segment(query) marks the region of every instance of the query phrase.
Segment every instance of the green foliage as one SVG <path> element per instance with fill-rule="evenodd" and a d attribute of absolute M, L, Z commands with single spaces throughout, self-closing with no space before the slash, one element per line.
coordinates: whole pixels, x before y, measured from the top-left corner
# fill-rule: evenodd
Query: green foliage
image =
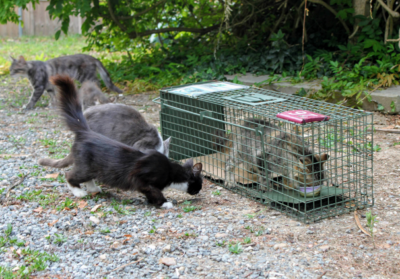
<path fill-rule="evenodd" d="M 239 253 L 243 252 L 242 246 L 240 242 L 235 243 L 237 244 L 230 243 L 229 246 L 229 251 L 234 254 L 241 254 Z"/>
<path fill-rule="evenodd" d="M 19 267 L 17 270 L 13 270 L 13 268 L 0 265 L 0 278 L 29 278 L 31 274 L 36 272 L 46 270 L 48 261 L 55 262 L 60 259 L 55 255 L 37 251 L 27 248 L 25 249 L 21 249 L 17 254 L 17 250 L 12 250 L 12 256 L 22 262 L 17 263 Z M 16 238 L 9 238 L 12 233 L 12 225 L 7 223 L 7 227 L 4 232 L 4 236 L 0 236 L 0 253 L 4 252 L 6 248 L 16 245 L 19 247 L 25 247 L 25 242 Z"/>
<path fill-rule="evenodd" d="M 377 215 L 372 215 L 372 211 L 367 211 L 369 212 L 366 212 L 367 223 L 367 227 L 369 228 L 370 233 L 374 247 L 375 249 L 374 233 L 374 227 L 376 223 L 378 223 L 377 219 L 376 221 Z"/>

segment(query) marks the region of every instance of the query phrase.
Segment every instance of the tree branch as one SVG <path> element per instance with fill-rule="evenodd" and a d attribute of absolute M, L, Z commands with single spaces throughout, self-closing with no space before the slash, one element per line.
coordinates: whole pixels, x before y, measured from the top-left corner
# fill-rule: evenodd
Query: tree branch
<path fill-rule="evenodd" d="M 390 9 L 383 1 L 384 0 L 377 0 L 384 9 L 393 17 L 400 17 L 400 14 L 397 12 Z"/>
<path fill-rule="evenodd" d="M 127 29 L 119 22 L 114 13 L 112 7 L 111 0 L 109 0 L 107 1 L 108 5 L 108 8 L 110 15 L 112 19 L 117 25 L 121 30 L 121 31 L 126 32 Z"/>
<path fill-rule="evenodd" d="M 339 17 L 337 17 L 337 13 L 333 8 L 323 1 L 321 0 L 307 0 L 314 3 L 319 4 L 323 6 L 334 14 L 342 24 L 345 29 L 348 35 L 349 33 L 350 35 L 350 30 L 344 21 Z M 377 0 L 379 1 L 381 0 Z"/>
<path fill-rule="evenodd" d="M 118 19 L 124 20 L 135 19 L 145 14 L 154 9 L 158 6 L 166 3 L 168 1 L 166 0 L 162 0 L 156 3 L 152 6 L 148 8 L 143 11 L 136 14 L 132 16 L 122 16 Z"/>
<path fill-rule="evenodd" d="M 155 34 L 170 32 L 174 31 L 179 32 L 185 32 L 198 33 L 201 35 L 203 35 L 219 28 L 219 23 L 212 26 L 205 28 L 196 28 L 178 27 L 174 27 L 158 29 L 143 31 L 145 32 L 138 32 L 140 33 L 132 32 L 128 33 L 129 38 L 133 39 L 144 36 Z"/>

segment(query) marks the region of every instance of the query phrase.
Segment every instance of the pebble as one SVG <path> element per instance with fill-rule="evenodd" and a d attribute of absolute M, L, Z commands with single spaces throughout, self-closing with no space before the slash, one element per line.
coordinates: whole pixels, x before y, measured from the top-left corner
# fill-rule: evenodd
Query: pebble
<path fill-rule="evenodd" d="M 173 258 L 161 258 L 159 261 L 160 264 L 163 264 L 167 266 L 172 266 L 176 265 L 176 260 Z"/>

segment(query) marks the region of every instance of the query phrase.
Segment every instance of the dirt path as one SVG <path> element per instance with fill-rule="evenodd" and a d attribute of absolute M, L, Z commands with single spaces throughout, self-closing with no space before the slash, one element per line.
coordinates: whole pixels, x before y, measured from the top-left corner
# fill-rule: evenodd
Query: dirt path
<path fill-rule="evenodd" d="M 8 78 L 0 77 L 0 191 L 17 182 L 26 174 L 23 184 L 13 189 L 6 204 L 0 205 L 0 236 L 6 230 L 8 222 L 12 224 L 14 236 L 25 241 L 24 246 L 44 252 L 53 253 L 60 258 L 57 262 L 48 262 L 47 270 L 31 273 L 39 278 L 48 275 L 53 278 L 75 278 L 98 277 L 116 278 L 135 276 L 139 278 L 376 278 L 400 278 L 400 134 L 375 132 L 374 143 L 382 148 L 374 154 L 374 176 L 375 206 L 373 210 L 379 221 L 375 228 L 376 246 L 374 250 L 370 237 L 366 236 L 356 225 L 353 213 L 307 225 L 298 222 L 262 205 L 237 195 L 206 181 L 202 192 L 195 198 L 172 191 L 166 193 L 167 198 L 177 200 L 178 206 L 171 210 L 161 210 L 149 205 L 140 194 L 104 188 L 105 194 L 85 200 L 76 199 L 67 191 L 62 172 L 37 166 L 37 159 L 46 156 L 66 156 L 71 142 L 71 132 L 65 132 L 56 112 L 46 108 L 46 97 L 42 107 L 24 113 L 20 112 L 20 107 L 27 102 L 30 91 L 27 81 L 17 82 Z M 159 106 L 151 101 L 157 94 L 153 92 L 119 98 L 119 101 L 133 106 L 141 111 L 149 122 L 159 125 Z M 13 268 L 16 274 L 22 265 L 29 266 L 24 257 L 15 252 L 22 248 L 9 242 L 0 252 L 0 266 Z M 387 117 L 377 114 L 375 118 L 376 127 L 396 126 L 398 117 Z M 229 251 L 229 243 L 243 242 L 242 252 L 235 254 Z M 176 262 L 169 267 L 158 260 L 172 257 Z M 361 224 L 366 225 L 365 211 L 360 211 Z M 64 235 L 65 241 L 59 239 L 58 235 Z M 90 212 L 97 205 L 99 210 Z"/>

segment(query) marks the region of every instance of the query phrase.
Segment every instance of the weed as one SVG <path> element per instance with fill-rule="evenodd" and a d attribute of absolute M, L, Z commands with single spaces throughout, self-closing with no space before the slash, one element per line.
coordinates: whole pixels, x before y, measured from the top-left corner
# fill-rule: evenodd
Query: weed
<path fill-rule="evenodd" d="M 245 216 L 250 219 L 253 219 L 255 216 L 255 214 L 246 214 Z"/>
<path fill-rule="evenodd" d="M 59 211 L 63 210 L 67 208 L 68 209 L 72 209 L 76 207 L 77 207 L 77 205 L 74 201 L 67 197 L 65 201 L 63 202 L 58 206 L 57 205 L 57 210 Z"/>
<path fill-rule="evenodd" d="M 177 217 L 178 218 L 182 218 L 184 216 L 182 214 L 178 214 Z"/>
<path fill-rule="evenodd" d="M 235 243 L 237 244 L 232 244 L 234 243 L 229 244 L 229 251 L 234 254 L 241 254 L 239 253 L 243 252 L 242 246 L 240 242 Z"/>
<path fill-rule="evenodd" d="M 251 242 L 251 238 L 250 237 L 246 237 L 245 239 L 244 237 L 243 243 L 246 244 L 250 244 Z"/>
<path fill-rule="evenodd" d="M 193 202 L 189 201 L 185 200 L 187 201 L 185 201 L 181 204 L 185 205 L 189 205 Z"/>
<path fill-rule="evenodd" d="M 99 231 L 103 234 L 110 233 L 110 229 L 108 228 L 104 228 L 106 229 L 102 229 Z"/>
<path fill-rule="evenodd" d="M 224 241 L 217 241 L 216 244 L 217 246 L 222 247 L 226 245 L 226 240 L 222 240 Z"/>
<path fill-rule="evenodd" d="M 148 232 L 152 234 L 156 232 L 156 227 L 154 226 L 152 226 L 152 229 Z"/>
<path fill-rule="evenodd" d="M 58 244 L 60 245 L 65 242 L 67 241 L 67 237 L 61 234 L 54 234 L 55 238 L 53 241 L 54 244 Z"/>
<path fill-rule="evenodd" d="M 374 227 L 377 222 L 378 224 L 378 221 L 376 219 L 377 215 L 372 215 L 372 210 L 367 212 L 366 211 L 367 224 L 367 228 L 368 226 L 369 230 L 372 240 L 374 248 L 376 248 L 374 238 Z"/>
<path fill-rule="evenodd" d="M 144 213 L 144 217 L 150 216 L 151 214 L 151 212 L 149 211 Z"/>
<path fill-rule="evenodd" d="M 218 196 L 221 195 L 220 190 L 215 190 L 217 191 L 213 191 L 212 193 L 214 196 Z"/>
<path fill-rule="evenodd" d="M 201 208 L 202 207 L 194 206 L 187 206 L 183 208 L 183 211 L 186 213 L 191 212 L 196 210 L 200 210 Z"/>

